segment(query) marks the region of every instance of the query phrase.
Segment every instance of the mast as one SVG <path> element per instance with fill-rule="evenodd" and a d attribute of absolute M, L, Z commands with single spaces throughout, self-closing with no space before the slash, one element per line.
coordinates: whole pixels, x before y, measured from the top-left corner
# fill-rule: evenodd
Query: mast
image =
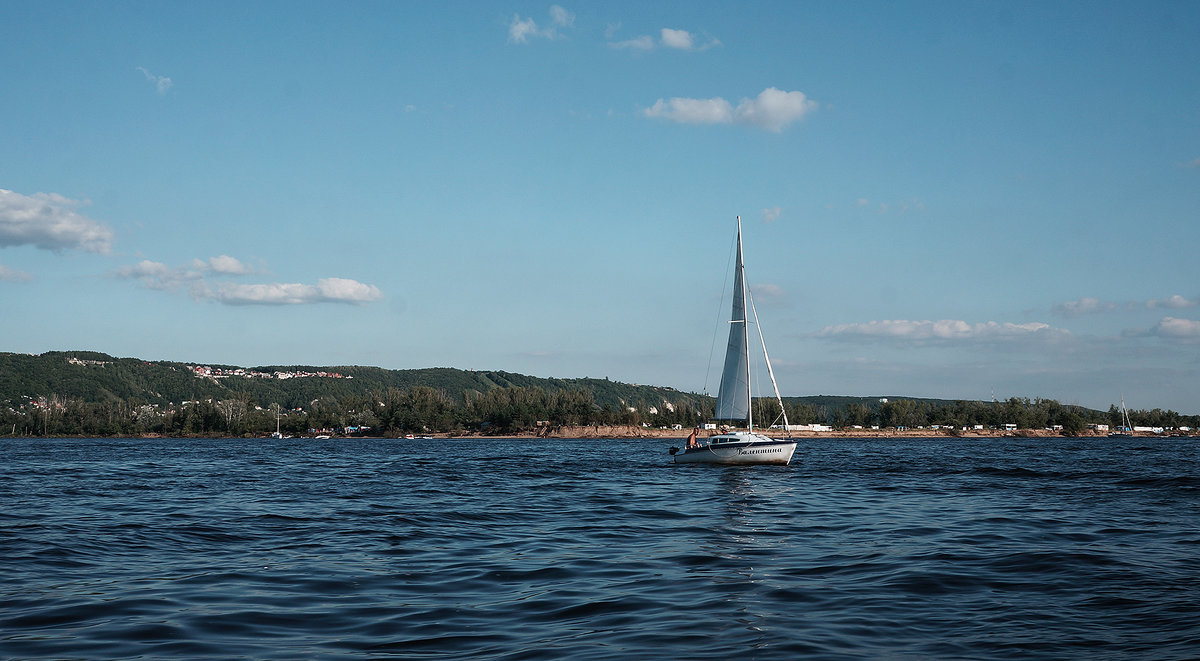
<path fill-rule="evenodd" d="M 748 337 L 748 318 L 746 314 L 745 305 L 743 304 L 742 312 L 743 336 L 743 359 L 745 366 L 747 423 L 748 431 L 753 432 L 753 397 L 751 388 L 750 355 Z M 738 279 L 741 285 L 741 296 L 744 303 L 747 299 L 747 291 L 742 246 L 742 237 L 740 215 L 736 216 L 737 226 L 737 261 Z"/>

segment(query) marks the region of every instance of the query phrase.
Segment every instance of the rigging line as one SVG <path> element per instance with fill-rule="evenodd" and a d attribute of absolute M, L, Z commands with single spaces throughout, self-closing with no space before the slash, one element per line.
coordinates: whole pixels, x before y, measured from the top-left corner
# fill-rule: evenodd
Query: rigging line
<path fill-rule="evenodd" d="M 780 394 L 766 347 L 764 334 L 757 316 L 756 306 L 754 304 L 752 294 L 747 287 L 747 294 L 750 304 L 750 308 L 754 318 L 754 323 L 759 335 L 762 347 L 764 360 L 774 391 L 777 400 L 781 410 L 781 414 L 784 421 L 785 429 L 790 430 L 782 398 Z"/>
<path fill-rule="evenodd" d="M 713 356 L 722 325 L 722 309 L 724 308 L 725 296 L 730 280 L 729 275 L 736 245 L 736 238 L 731 244 L 729 257 L 727 259 L 725 276 L 723 279 L 722 293 L 718 304 L 718 310 L 715 323 L 712 342 L 706 368 L 703 393 L 707 395 L 708 391 L 708 385 L 711 374 L 713 363 Z"/>

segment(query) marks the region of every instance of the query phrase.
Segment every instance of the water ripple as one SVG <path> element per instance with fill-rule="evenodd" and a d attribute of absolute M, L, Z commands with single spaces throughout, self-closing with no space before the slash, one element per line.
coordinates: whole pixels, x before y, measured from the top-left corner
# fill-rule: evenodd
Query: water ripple
<path fill-rule="evenodd" d="M 400 656 L 416 659 L 728 659 L 1123 658 L 1190 659 L 1200 656 L 1199 539 L 1193 519 L 1200 497 L 1197 443 L 1191 439 L 805 440 L 790 467 L 671 466 L 662 443 L 628 441 L 352 441 L 11 439 L 0 451 L 0 557 L 6 558 L 0 590 L 0 647 L 6 657 L 325 658 Z"/>

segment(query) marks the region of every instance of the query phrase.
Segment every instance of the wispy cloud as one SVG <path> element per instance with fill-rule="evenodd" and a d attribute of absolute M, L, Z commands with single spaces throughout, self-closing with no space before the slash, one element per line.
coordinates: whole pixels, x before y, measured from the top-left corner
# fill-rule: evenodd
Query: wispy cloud
<path fill-rule="evenodd" d="M 617 42 L 610 42 L 608 46 L 618 49 L 626 49 L 638 51 L 648 51 L 653 50 L 656 46 L 654 39 L 648 35 L 643 35 L 634 38 Z"/>
<path fill-rule="evenodd" d="M 684 98 L 659 99 L 653 106 L 644 110 L 644 115 L 653 118 L 662 118 L 681 123 L 702 124 L 734 124 L 751 126 L 775 132 L 779 132 L 793 122 L 798 121 L 817 108 L 818 104 L 799 91 L 788 92 L 772 87 L 763 91 L 755 99 L 743 98 L 736 107 L 722 97 L 706 99 Z"/>
<path fill-rule="evenodd" d="M 517 44 L 528 43 L 530 39 L 541 38 L 553 40 L 564 38 L 559 29 L 573 27 L 575 15 L 558 5 L 552 5 L 549 10 L 551 24 L 541 29 L 533 18 L 522 19 L 519 14 L 514 14 L 513 18 L 509 24 L 508 37 L 508 43 Z"/>
<path fill-rule="evenodd" d="M 160 76 L 153 74 L 143 67 L 139 66 L 135 69 L 141 72 L 149 82 L 155 83 L 156 93 L 160 95 L 164 95 L 170 90 L 173 85 L 171 78 L 164 76 Z"/>
<path fill-rule="evenodd" d="M 913 198 L 891 202 L 882 202 L 874 203 L 866 197 L 860 197 L 851 202 L 851 207 L 868 210 L 872 210 L 876 213 L 881 215 L 890 213 L 903 214 L 911 212 L 922 212 L 926 210 L 926 204 L 918 198 Z M 829 204 L 827 208 L 834 209 L 836 205 Z"/>
<path fill-rule="evenodd" d="M 76 208 L 87 205 L 86 201 L 73 200 L 54 193 L 37 193 L 28 196 L 0 188 L 0 247 L 30 245 L 43 249 L 55 251 L 74 249 L 106 254 L 110 252 L 113 238 L 113 230 L 105 224 L 78 213 Z"/>
<path fill-rule="evenodd" d="M 0 264 L 0 282 L 25 282 L 31 280 L 32 276 L 26 272 L 10 268 Z"/>
<path fill-rule="evenodd" d="M 759 284 L 751 285 L 752 295 L 760 299 L 777 299 L 786 297 L 786 293 L 784 289 L 778 285 L 774 284 L 764 284 Z"/>
<path fill-rule="evenodd" d="M 659 47 L 685 51 L 704 51 L 722 44 L 718 39 L 711 37 L 703 37 L 685 30 L 669 28 L 661 28 L 658 41 L 650 35 L 642 35 L 622 41 L 609 42 L 610 47 L 620 49 L 627 49 L 639 51 L 649 51 Z M 611 39 L 620 25 L 610 26 L 605 33 L 607 38 Z"/>
<path fill-rule="evenodd" d="M 828 326 L 818 332 L 816 336 L 830 339 L 865 342 L 883 341 L 907 345 L 939 344 L 1002 343 L 1033 339 L 1060 339 L 1071 335 L 1068 331 L 1039 322 L 1017 324 L 1009 322 L 994 322 L 971 323 L 960 320 L 918 321 L 900 320 L 883 320 L 860 323 Z"/>
<path fill-rule="evenodd" d="M 1053 304 L 1050 309 L 1054 314 L 1066 317 L 1077 317 L 1082 315 L 1108 313 L 1121 310 L 1130 311 L 1140 309 L 1182 309 L 1200 306 L 1200 295 L 1190 298 L 1176 294 L 1163 299 L 1150 299 L 1143 301 L 1132 301 L 1124 303 L 1105 301 L 1092 297 L 1084 297 L 1076 300 Z"/>
<path fill-rule="evenodd" d="M 1180 166 L 1188 168 L 1200 168 L 1200 158 L 1198 158 L 1193 160 L 1180 163 Z"/>
<path fill-rule="evenodd" d="M 773 222 L 778 219 L 782 212 L 782 208 L 777 206 L 776 207 L 766 208 L 762 210 L 763 221 L 769 223 Z"/>
<path fill-rule="evenodd" d="M 149 289 L 186 293 L 196 300 L 209 300 L 231 305 L 287 305 L 331 302 L 358 304 L 371 302 L 382 298 L 382 293 L 377 287 L 349 279 L 336 277 L 319 279 L 316 285 L 297 283 L 264 283 L 246 284 L 233 282 L 227 279 L 261 272 L 226 254 L 206 260 L 196 259 L 187 267 L 170 267 L 163 263 L 145 260 L 135 265 L 121 267 L 114 273 L 118 278 L 136 280 Z"/>
<path fill-rule="evenodd" d="M 1085 297 L 1073 301 L 1069 301 L 1055 304 L 1051 307 L 1051 311 L 1055 314 L 1067 317 L 1076 317 L 1084 315 L 1108 312 L 1117 309 L 1117 304 L 1110 302 L 1102 301 L 1096 298 Z"/>
<path fill-rule="evenodd" d="M 207 286 L 205 278 L 211 275 L 222 276 L 234 276 L 252 273 L 252 269 L 237 259 L 226 255 L 222 255 L 208 260 L 195 259 L 189 266 L 170 267 L 163 263 L 149 260 L 144 260 L 134 265 L 119 267 L 114 274 L 120 278 L 137 280 L 150 289 L 170 291 L 184 290 L 198 298 L 203 297 Z"/>

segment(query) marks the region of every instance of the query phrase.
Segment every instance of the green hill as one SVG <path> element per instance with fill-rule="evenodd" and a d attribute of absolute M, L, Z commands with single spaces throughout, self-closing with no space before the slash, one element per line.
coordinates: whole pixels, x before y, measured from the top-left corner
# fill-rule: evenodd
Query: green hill
<path fill-rule="evenodd" d="M 610 424 L 662 426 L 699 424 L 712 418 L 714 398 L 664 387 L 630 384 L 601 379 L 549 379 L 501 371 L 470 371 L 448 368 L 393 370 L 362 366 L 262 366 L 250 368 L 122 358 L 92 351 L 54 351 L 39 355 L 0 353 L 0 432 L 39 435 L 70 434 L 266 434 L 278 425 L 294 434 L 323 429 L 380 433 L 485 431 L 505 434 L 544 426 Z M 838 427 L 914 428 L 935 425 L 958 429 L 971 425 L 1033 429 L 1059 427 L 1069 434 L 1092 424 L 1118 425 L 1120 417 L 1115 408 L 1103 412 L 1049 400 L 1012 398 L 1002 402 L 819 395 L 783 399 L 792 424 L 822 423 Z M 1129 412 L 1134 425 L 1169 428 L 1200 426 L 1200 418 L 1156 409 Z M 762 425 L 778 420 L 779 406 L 771 399 L 755 399 L 755 419 Z"/>
<path fill-rule="evenodd" d="M 698 407 L 711 398 L 670 388 L 620 383 L 602 379 L 564 379 L 542 378 L 501 371 L 470 371 L 448 368 L 389 370 L 376 367 L 277 365 L 243 368 L 236 366 L 118 358 L 92 351 L 54 351 L 36 355 L 0 352 L 0 401 L 16 406 L 29 401 L 54 396 L 91 403 L 125 402 L 132 405 L 153 404 L 164 406 L 190 401 L 239 397 L 263 406 L 274 403 L 290 409 L 303 408 L 322 398 L 362 397 L 391 389 L 406 390 L 424 386 L 444 393 L 451 399 L 462 402 L 468 393 L 484 393 L 497 388 L 534 388 L 549 392 L 581 390 L 591 392 L 598 407 L 676 404 L 683 403 Z M 195 367 L 206 367 L 220 376 L 196 376 Z M 321 372 L 338 376 L 278 376 L 292 374 L 316 374 Z M 237 371 L 268 376 L 248 376 L 232 374 Z"/>

